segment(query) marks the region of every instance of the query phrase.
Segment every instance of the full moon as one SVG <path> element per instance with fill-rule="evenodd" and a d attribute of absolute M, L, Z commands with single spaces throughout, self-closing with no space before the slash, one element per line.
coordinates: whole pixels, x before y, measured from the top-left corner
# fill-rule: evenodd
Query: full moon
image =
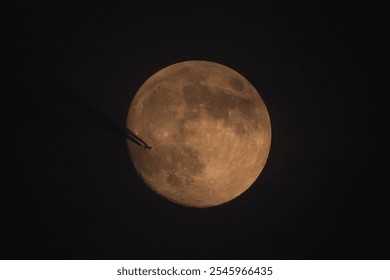
<path fill-rule="evenodd" d="M 221 64 L 205 61 L 186 61 L 166 67 L 154 74 L 140 87 L 131 103 L 127 118 L 127 127 L 153 148 L 143 149 L 132 142 L 128 141 L 130 155 L 138 174 L 151 189 L 172 202 L 185 206 L 203 208 L 215 206 L 231 201 L 249 188 L 259 176 L 265 165 L 271 145 L 271 126 L 268 111 L 257 90 L 239 73 Z"/>

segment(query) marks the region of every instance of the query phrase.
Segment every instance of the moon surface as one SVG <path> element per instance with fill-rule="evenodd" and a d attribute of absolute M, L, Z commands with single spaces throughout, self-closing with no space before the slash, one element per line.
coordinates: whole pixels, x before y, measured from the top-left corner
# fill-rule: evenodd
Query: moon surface
<path fill-rule="evenodd" d="M 271 145 L 271 126 L 268 111 L 258 92 L 242 75 L 223 65 L 206 61 L 185 61 L 167 67 L 152 75 L 138 90 L 130 106 L 126 126 L 153 148 L 149 150 L 143 149 L 128 140 L 128 146 L 131 158 L 138 174 L 151 189 L 172 202 L 186 206 L 204 208 L 223 204 L 237 197 L 249 188 L 259 176 L 265 165 Z"/>

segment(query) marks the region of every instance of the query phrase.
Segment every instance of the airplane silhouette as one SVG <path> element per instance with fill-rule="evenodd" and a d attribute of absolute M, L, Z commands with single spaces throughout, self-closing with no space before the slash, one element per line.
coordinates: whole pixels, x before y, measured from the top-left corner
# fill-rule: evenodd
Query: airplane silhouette
<path fill-rule="evenodd" d="M 133 142 L 138 145 L 144 148 L 145 149 L 151 149 L 153 145 L 151 146 L 150 146 L 140 138 L 134 133 L 126 127 L 124 128 L 126 137 Z"/>

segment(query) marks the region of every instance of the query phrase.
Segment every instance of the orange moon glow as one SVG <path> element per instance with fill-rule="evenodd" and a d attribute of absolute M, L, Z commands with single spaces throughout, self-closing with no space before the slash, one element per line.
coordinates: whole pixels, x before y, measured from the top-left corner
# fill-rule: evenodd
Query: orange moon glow
<path fill-rule="evenodd" d="M 223 65 L 206 61 L 185 61 L 167 67 L 152 75 L 140 88 L 132 101 L 127 118 L 127 127 L 153 147 L 149 150 L 143 149 L 128 140 L 128 146 L 131 158 L 138 174 L 151 189 L 172 202 L 186 206 L 203 208 L 223 204 L 237 197 L 250 187 L 259 176 L 265 165 L 271 145 L 271 126 L 268 111 L 258 92 L 242 75 Z"/>

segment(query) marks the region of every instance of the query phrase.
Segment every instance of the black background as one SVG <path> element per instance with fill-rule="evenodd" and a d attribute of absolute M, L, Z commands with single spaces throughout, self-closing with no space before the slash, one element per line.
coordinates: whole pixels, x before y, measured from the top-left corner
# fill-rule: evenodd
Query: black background
<path fill-rule="evenodd" d="M 4 24 L 6 86 L 2 95 L 3 130 L 2 161 L 2 246 L 0 253 L 1 259 L 376 259 L 389 258 L 385 183 L 379 182 L 386 170 L 380 160 L 384 156 L 381 146 L 385 115 L 379 106 L 385 102 L 377 82 L 379 33 L 378 7 L 366 4 L 310 1 L 270 2 L 218 1 L 127 1 L 127 5 L 103 4 L 80 4 L 58 1 L 26 2 L 15 3 L 6 13 Z M 258 89 L 269 110 L 272 124 L 272 145 L 268 162 L 260 177 L 250 189 L 235 200 L 218 207 L 207 209 L 186 208 L 172 203 L 153 193 L 137 176 L 129 157 L 125 139 L 100 120 L 76 93 L 81 92 L 108 114 L 125 124 L 127 110 L 136 91 L 149 76 L 168 65 L 185 60 L 208 60 L 223 64 L 241 73 Z"/>

